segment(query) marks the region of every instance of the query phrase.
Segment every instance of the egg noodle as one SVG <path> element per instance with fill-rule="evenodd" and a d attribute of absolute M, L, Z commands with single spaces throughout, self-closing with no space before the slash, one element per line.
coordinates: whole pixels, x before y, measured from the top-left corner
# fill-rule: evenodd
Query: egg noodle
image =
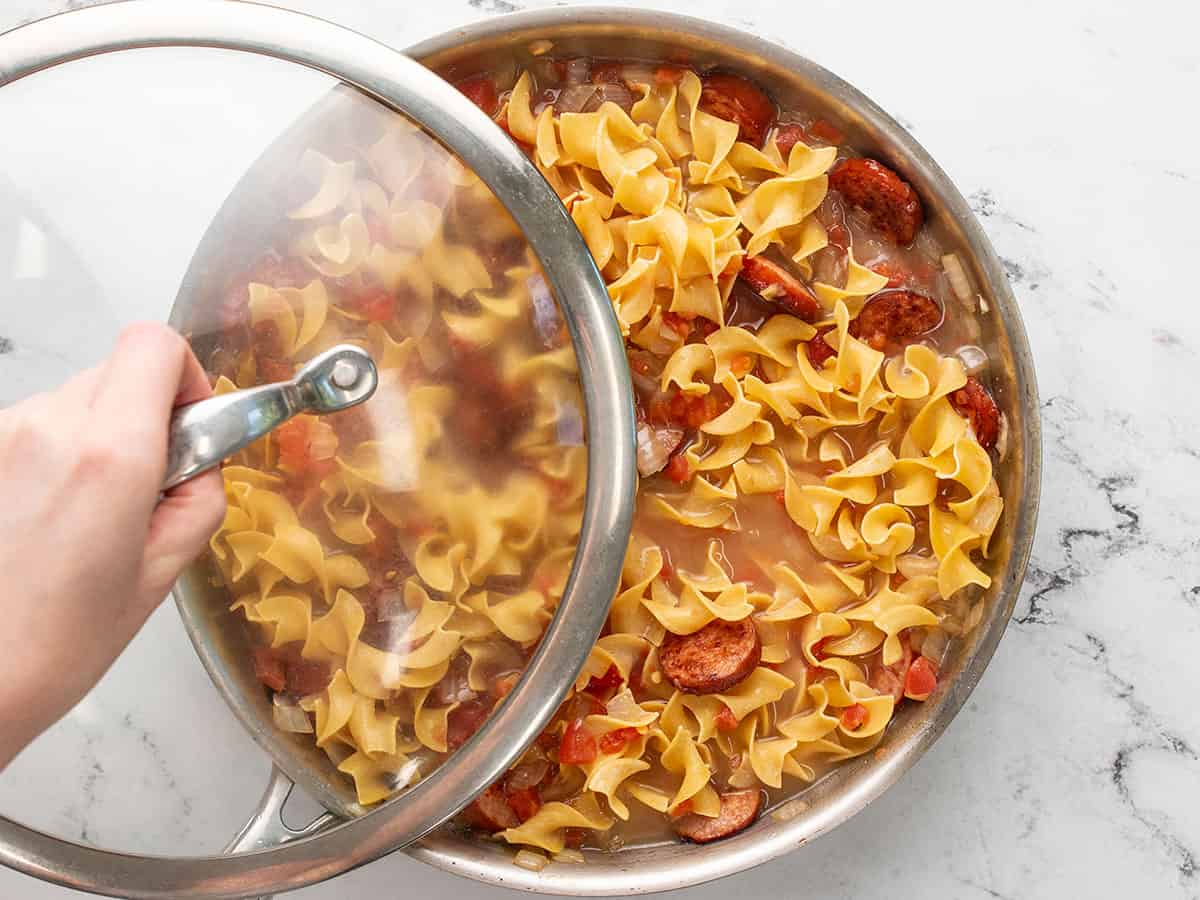
<path fill-rule="evenodd" d="M 528 73 L 518 79 L 499 117 L 560 195 L 602 272 L 627 343 L 662 359 L 658 389 L 696 399 L 719 393 L 724 403 L 684 452 L 690 476 L 682 485 L 647 477 L 639 496 L 639 516 L 605 634 L 593 647 L 575 690 L 616 671 L 615 696 L 582 718 L 601 749 L 589 762 L 568 764 L 541 746 L 530 753 L 555 762 L 573 789 L 498 836 L 510 843 L 558 854 L 574 829 L 607 832 L 638 809 L 716 816 L 721 785 L 797 789 L 828 766 L 875 748 L 895 711 L 894 694 L 871 687 L 867 665 L 895 665 L 907 650 L 905 635 L 938 631 L 950 600 L 990 583 L 980 564 L 1003 507 L 988 454 L 947 398 L 967 382 L 960 360 L 917 342 L 890 358 L 850 334 L 855 315 L 888 280 L 850 257 L 840 284 L 813 284 L 823 314 L 815 325 L 781 312 L 754 328 L 726 323 L 727 302 L 742 260 L 772 249 L 812 279 L 811 259 L 829 240 L 817 216 L 838 149 L 796 143 L 785 159 L 772 139 L 761 150 L 738 140 L 738 126 L 699 109 L 700 78 L 688 71 L 675 81 L 637 86 L 631 112 L 609 102 L 592 112 L 535 111 Z M 358 340 L 372 351 L 382 371 L 373 436 L 354 444 L 341 436 L 330 467 L 300 504 L 278 445 L 266 438 L 223 469 L 229 510 L 211 549 L 239 610 L 269 647 L 297 646 L 300 658 L 328 666 L 328 686 L 297 701 L 313 722 L 313 739 L 354 782 L 360 803 L 370 805 L 424 773 L 448 752 L 450 721 L 464 701 L 437 691 L 458 667 L 466 669 L 465 696 L 489 694 L 498 672 L 520 667 L 554 611 L 571 565 L 587 471 L 582 441 L 562 441 L 564 415 L 582 435 L 574 357 L 568 345 L 537 345 L 530 330 L 540 277 L 528 257 L 497 274 L 475 244 L 512 237 L 516 228 L 479 180 L 415 129 L 390 121 L 385 135 L 360 158 L 336 161 L 311 151 L 304 163 L 320 177 L 316 191 L 290 215 L 300 230 L 288 251 L 312 276 L 302 287 L 250 283 L 246 299 L 252 326 L 268 320 L 289 361 L 298 362 L 341 340 Z M 458 400 L 453 386 L 421 374 L 438 369 L 448 336 L 467 345 L 493 347 L 502 384 L 525 395 L 530 406 L 497 478 L 480 479 L 444 424 Z M 715 620 L 740 621 L 752 615 L 762 643 L 761 663 L 733 688 L 716 694 L 682 694 L 660 672 L 657 652 L 667 633 L 691 635 Z M 781 503 L 797 539 L 809 545 L 803 560 L 764 556 L 755 579 L 736 577 L 721 549 L 758 498 Z M 361 638 L 373 609 L 364 550 L 376 544 L 381 521 L 411 564 L 394 579 L 401 635 L 384 650 Z M 368 321 L 340 298 L 338 283 L 366 276 L 405 298 L 393 322 Z M 673 566 L 655 533 L 691 534 L 702 563 Z M 667 325 L 671 316 L 712 322 L 706 337 L 690 341 Z M 432 170 L 454 188 L 446 202 L 424 198 L 417 188 Z M 815 337 L 837 352 L 816 367 L 804 350 Z M 259 381 L 247 352 L 236 375 L 244 386 Z M 562 715 L 548 735 L 561 737 L 569 716 Z M 852 728 L 842 713 L 862 706 Z"/>

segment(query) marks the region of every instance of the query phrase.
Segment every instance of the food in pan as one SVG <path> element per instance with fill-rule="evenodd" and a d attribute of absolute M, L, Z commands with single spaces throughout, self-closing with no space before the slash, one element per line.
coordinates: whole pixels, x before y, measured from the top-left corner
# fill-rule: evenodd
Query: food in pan
<path fill-rule="evenodd" d="M 540 58 L 519 74 L 476 76 L 458 85 L 527 151 L 569 209 L 608 285 L 636 387 L 640 487 L 634 533 L 607 626 L 555 721 L 506 776 L 469 807 L 461 822 L 521 848 L 520 864 L 670 836 L 702 843 L 729 837 L 839 763 L 877 747 L 899 704 L 931 696 L 948 641 L 979 622 L 989 540 L 1004 507 L 992 470 L 1005 453 L 1006 425 L 987 383 L 987 358 L 977 346 L 976 297 L 960 262 L 930 234 L 916 190 L 883 162 L 854 155 L 835 125 L 778 105 L 741 75 L 608 60 Z M 311 730 L 369 804 L 418 776 L 472 733 L 511 686 L 560 597 L 577 531 L 585 468 L 573 358 L 543 284 L 503 214 L 474 178 L 404 125 L 390 124 L 365 152 L 319 157 L 320 185 L 294 214 L 289 238 L 233 289 L 219 367 L 239 386 L 274 378 L 334 340 L 358 339 L 373 347 L 408 414 L 396 417 L 386 391 L 366 405 L 380 422 L 303 420 L 224 469 L 231 511 L 212 549 L 257 638 L 256 667 L 293 730 Z M 411 432 L 409 450 L 389 468 L 386 433 Z M 417 159 L 452 178 L 417 179 Z M 428 197 L 429 183 L 452 185 L 446 196 Z"/>

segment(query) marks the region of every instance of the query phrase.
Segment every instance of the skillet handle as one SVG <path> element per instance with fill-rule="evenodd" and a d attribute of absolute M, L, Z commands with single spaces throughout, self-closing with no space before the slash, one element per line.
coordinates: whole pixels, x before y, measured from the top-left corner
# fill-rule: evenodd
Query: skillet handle
<path fill-rule="evenodd" d="M 319 816 L 301 829 L 292 829 L 283 822 L 282 812 L 295 785 L 277 766 L 272 766 L 270 779 L 257 807 L 247 822 L 224 849 L 223 854 L 241 853 L 267 849 L 321 831 L 341 820 L 329 813 Z M 270 900 L 270 895 L 263 895 L 253 900 Z"/>

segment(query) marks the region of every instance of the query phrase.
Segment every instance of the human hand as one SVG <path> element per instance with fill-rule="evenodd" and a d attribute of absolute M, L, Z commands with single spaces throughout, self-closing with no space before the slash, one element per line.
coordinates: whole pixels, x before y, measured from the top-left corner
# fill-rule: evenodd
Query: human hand
<path fill-rule="evenodd" d="M 73 707 L 108 669 L 223 519 L 225 501 L 220 473 L 212 471 L 159 496 L 166 465 L 168 420 L 174 406 L 201 400 L 210 394 L 208 380 L 184 339 L 166 326 L 148 323 L 124 329 L 109 360 L 74 377 L 55 392 L 35 396 L 0 412 L 0 768 L 4 767 L 25 745 Z"/>

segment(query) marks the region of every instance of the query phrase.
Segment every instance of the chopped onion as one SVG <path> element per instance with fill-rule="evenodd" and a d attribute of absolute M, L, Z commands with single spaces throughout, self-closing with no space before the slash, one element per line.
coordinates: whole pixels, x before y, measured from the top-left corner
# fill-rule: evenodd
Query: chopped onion
<path fill-rule="evenodd" d="M 977 375 L 987 367 L 989 360 L 986 352 L 976 345 L 963 345 L 956 353 L 968 375 Z"/>
<path fill-rule="evenodd" d="M 1009 422 L 1005 414 L 1001 412 L 999 423 L 998 433 L 995 448 L 999 459 L 1002 463 L 1008 455 L 1010 438 L 1010 429 Z"/>
<path fill-rule="evenodd" d="M 975 311 L 975 297 L 964 269 L 957 255 L 953 253 L 942 255 L 941 262 L 943 270 L 957 299 L 970 311 Z"/>
<path fill-rule="evenodd" d="M 517 866 L 535 872 L 540 872 L 548 865 L 549 861 L 547 857 L 540 853 L 527 849 L 523 848 L 516 853 L 513 859 L 513 863 Z"/>
<path fill-rule="evenodd" d="M 553 861 L 557 863 L 580 864 L 585 863 L 585 858 L 583 854 L 579 849 L 568 847 L 563 847 L 565 848 L 553 856 Z"/>
<path fill-rule="evenodd" d="M 923 556 L 916 554 L 906 554 L 897 558 L 897 567 L 904 576 L 909 579 L 925 576 L 935 576 L 939 568 L 939 560 L 933 556 Z"/>
<path fill-rule="evenodd" d="M 528 45 L 528 50 L 531 55 L 536 57 L 544 55 L 554 48 L 553 42 L 545 39 L 540 39 L 532 42 Z"/>
<path fill-rule="evenodd" d="M 940 668 L 948 642 L 948 636 L 942 628 L 932 627 L 926 631 L 924 640 L 919 653 Z"/>
<path fill-rule="evenodd" d="M 599 90 L 599 85 L 585 83 L 571 85 L 562 90 L 554 104 L 555 111 L 560 114 L 565 113 L 578 113 L 584 111 L 585 107 Z"/>
<path fill-rule="evenodd" d="M 505 786 L 514 790 L 521 790 L 532 787 L 541 783 L 549 772 L 549 761 L 542 755 L 523 762 L 512 769 L 505 778 Z"/>
<path fill-rule="evenodd" d="M 965 618 L 964 625 L 964 632 L 969 633 L 977 627 L 982 618 L 984 610 L 984 606 L 982 602 L 976 602 L 970 609 Z"/>
<path fill-rule="evenodd" d="M 306 734 L 313 733 L 314 729 L 307 713 L 291 700 L 281 694 L 276 693 L 273 698 L 273 708 L 272 712 L 274 724 L 281 730 L 290 733 Z"/>
<path fill-rule="evenodd" d="M 637 467 L 640 475 L 647 476 L 657 473 L 664 468 L 671 454 L 680 445 L 685 431 L 676 427 L 655 427 L 644 423 L 637 430 Z"/>

